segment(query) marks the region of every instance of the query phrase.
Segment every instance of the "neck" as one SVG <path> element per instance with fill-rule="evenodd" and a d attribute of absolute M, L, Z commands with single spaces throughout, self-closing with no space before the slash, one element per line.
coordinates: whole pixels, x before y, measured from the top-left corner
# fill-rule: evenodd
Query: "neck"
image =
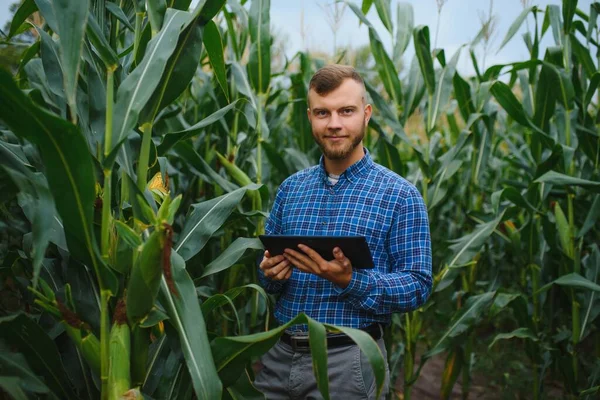
<path fill-rule="evenodd" d="M 362 159 L 365 155 L 362 144 L 360 144 L 349 156 L 343 159 L 330 159 L 324 156 L 324 165 L 327 172 L 336 175 L 340 175 L 347 169 L 354 164 Z"/>

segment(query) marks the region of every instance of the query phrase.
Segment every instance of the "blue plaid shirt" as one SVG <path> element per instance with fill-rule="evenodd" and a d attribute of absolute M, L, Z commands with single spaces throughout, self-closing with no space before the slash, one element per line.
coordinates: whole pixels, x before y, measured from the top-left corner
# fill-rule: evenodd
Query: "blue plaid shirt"
<path fill-rule="evenodd" d="M 422 197 L 413 185 L 393 172 L 373 162 L 366 148 L 365 156 L 342 174 L 338 183 L 333 185 L 328 181 L 322 158 L 319 165 L 301 171 L 287 178 L 279 188 L 266 227 L 266 234 L 307 235 L 360 235 L 366 237 L 375 265 L 374 269 L 353 269 L 351 283 L 343 289 L 320 277 L 294 269 L 288 281 L 275 281 L 265 277 L 259 268 L 259 281 L 268 292 L 281 294 L 275 306 L 274 314 L 279 323 L 285 323 L 301 312 L 320 322 L 355 328 L 365 327 L 376 322 L 389 324 L 392 313 L 414 310 L 424 304 L 430 293 L 432 285 L 431 250 L 428 216 Z"/>

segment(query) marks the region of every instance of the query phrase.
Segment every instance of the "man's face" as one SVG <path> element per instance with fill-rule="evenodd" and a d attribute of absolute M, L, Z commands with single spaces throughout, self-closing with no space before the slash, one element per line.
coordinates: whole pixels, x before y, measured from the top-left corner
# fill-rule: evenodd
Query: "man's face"
<path fill-rule="evenodd" d="M 308 95 L 309 106 L 308 115 L 312 128 L 313 137 L 322 150 L 325 157 L 331 160 L 343 160 L 359 152 L 362 159 L 362 142 L 371 112 L 371 105 L 365 105 L 364 96 L 364 86 L 351 79 L 345 79 L 338 88 L 322 96 L 311 89 Z"/>

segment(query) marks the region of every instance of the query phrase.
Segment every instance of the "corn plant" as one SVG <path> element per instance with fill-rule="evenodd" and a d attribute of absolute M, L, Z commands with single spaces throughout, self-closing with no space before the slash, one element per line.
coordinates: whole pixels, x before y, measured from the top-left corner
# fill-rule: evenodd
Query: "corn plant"
<path fill-rule="evenodd" d="M 263 145 L 278 116 L 271 111 L 269 1 L 254 1 L 248 11 L 236 2 L 221 14 L 231 29 L 226 32 L 232 54 L 226 66 L 222 28 L 212 19 L 222 11 L 225 1 L 202 1 L 188 12 L 191 1 L 68 1 L 25 0 L 11 22 L 10 36 L 30 27 L 27 17 L 38 10 L 45 24 L 34 27 L 40 39 L 27 49 L 15 77 L 0 70 L 0 119 L 4 125 L 1 144 L 3 168 L 32 231 L 26 235 L 31 241 L 15 262 L 25 264 L 25 271 L 9 271 L 24 282 L 32 302 L 28 315 L 13 313 L 0 319 L 3 342 L 15 348 L 19 353 L 2 359 L 12 366 L 18 357 L 26 357 L 32 368 L 1 386 L 16 398 L 21 394 L 14 385 L 29 381 L 28 391 L 60 398 L 191 397 L 206 399 L 258 394 L 250 383 L 249 361 L 272 345 L 285 326 L 260 335 L 230 336 L 257 332 L 267 312 L 267 295 L 255 283 L 254 262 L 249 270 L 236 268 L 249 249 L 262 249 L 255 235 L 262 233 L 268 192 L 263 184 Z M 294 322 L 309 324 L 313 338 L 320 389 L 329 398 L 323 348 L 325 327 L 301 314 Z M 374 359 L 379 387 L 383 385 L 384 363 L 376 344 L 365 333 L 331 326 L 348 332 Z M 76 355 L 79 361 L 67 370 L 58 354 L 65 352 Z M 231 327 L 226 309 L 230 304 L 238 322 Z M 59 347 L 52 339 L 65 331 L 68 340 Z M 249 34 L 231 28 L 246 21 Z M 241 54 L 250 47 L 249 59 L 242 64 Z M 241 298 L 249 312 L 236 308 Z M 270 156 L 282 159 L 272 148 Z"/>
<path fill-rule="evenodd" d="M 545 379 L 552 368 L 559 373 L 569 397 L 597 391 L 597 365 L 579 350 L 582 339 L 595 332 L 595 295 L 597 290 L 598 150 L 597 112 L 598 62 L 591 57 L 598 45 L 598 3 L 592 3 L 588 14 L 578 9 L 576 1 L 563 1 L 562 8 L 554 4 L 543 10 L 536 6 L 526 7 L 507 32 L 500 48 L 510 41 L 527 18 L 532 17 L 535 28 L 523 36 L 532 58 L 507 65 L 494 65 L 481 72 L 474 48 L 484 33 L 484 26 L 469 50 L 462 48 L 448 60 L 444 50 L 431 48 L 428 26 L 418 26 L 411 30 L 416 55 L 405 83 L 401 80 L 378 35 L 365 16 L 372 3 L 378 5 L 377 14 L 392 35 L 394 54 L 401 53 L 407 42 L 407 27 L 412 21 L 410 4 L 398 3 L 398 28 L 391 25 L 390 2 L 362 2 L 362 9 L 351 6 L 358 18 L 369 27 L 370 43 L 383 87 L 368 88 L 379 115 L 373 126 L 379 133 L 378 157 L 389 167 L 418 184 L 429 210 L 437 269 L 433 299 L 421 309 L 394 320 L 401 333 L 389 332 L 403 344 L 394 346 L 403 356 L 404 398 L 410 398 L 410 390 L 427 359 L 444 352 L 447 358 L 439 395 L 445 399 L 462 373 L 463 397 L 468 396 L 477 326 L 500 317 L 510 308 L 515 320 L 514 331 L 499 334 L 490 342 L 490 348 L 501 339 L 522 339 L 531 362 L 533 398 L 542 398 Z M 454 304 L 457 310 L 446 319 L 448 330 L 429 344 L 429 350 L 422 354 L 419 368 L 415 371 L 415 350 L 423 331 L 423 314 L 449 309 L 441 303 Z M 466 79 L 455 70 L 460 52 L 469 52 L 477 76 Z M 410 116 L 421 115 L 425 134 L 416 139 L 403 129 Z M 556 43 L 541 56 L 539 41 L 551 29 Z M 562 304 L 570 304 L 571 312 L 555 314 Z M 595 346 L 594 340 L 589 338 L 586 346 Z M 581 317 L 582 307 L 586 309 L 584 321 Z"/>
<path fill-rule="evenodd" d="M 381 389 L 385 364 L 371 339 L 352 329 L 323 325 L 302 314 L 281 327 L 270 319 L 270 298 L 256 283 L 256 259 L 262 248 L 258 240 L 276 187 L 290 174 L 317 162 L 319 155 L 306 118 L 306 98 L 309 76 L 327 62 L 301 51 L 279 68 L 274 61 L 269 0 L 205 0 L 189 11 L 191 0 L 144 1 L 126 0 L 24 0 L 12 20 L 8 42 L 27 29 L 35 29 L 37 40 L 28 46 L 13 74 L 0 70 L 0 177 L 3 221 L 10 233 L 3 255 L 0 345 L 1 389 L 18 399 L 23 392 L 61 398 L 119 398 L 125 391 L 130 397 L 175 398 L 260 398 L 252 384 L 252 362 L 271 347 L 288 324 L 303 323 L 309 325 L 316 378 L 324 398 L 329 398 L 324 341 L 325 330 L 342 331 L 355 339 L 371 360 Z M 434 256 L 435 292 L 424 308 L 394 317 L 386 335 L 393 382 L 402 375 L 404 398 L 408 398 L 426 363 L 434 357 L 446 357 L 440 396 L 447 399 L 459 379 L 465 399 L 479 360 L 509 340 L 527 355 L 527 397 L 545 398 L 547 381 L 561 382 L 565 398 L 595 396 L 600 380 L 598 357 L 599 184 L 598 93 L 598 2 L 583 10 L 572 0 L 541 8 L 528 3 L 499 44 L 502 48 L 526 22 L 530 29 L 522 36 L 531 56 L 510 64 L 486 66 L 475 51 L 486 31 L 451 55 L 430 42 L 430 27 L 418 25 L 408 3 L 375 0 L 347 7 L 368 30 L 372 59 L 361 67 L 375 112 L 364 142 L 376 160 L 417 185 L 428 207 Z M 475 73 L 471 78 L 457 71 L 459 57 L 471 57 Z M 551 33 L 555 43 L 541 55 L 540 40 Z M 41 17 L 33 27 L 26 18 L 38 10 Z M 386 31 L 375 31 L 372 18 L 379 18 Z M 412 42 L 415 58 L 407 62 L 405 52 Z M 393 47 L 389 52 L 383 44 L 388 33 Z"/>

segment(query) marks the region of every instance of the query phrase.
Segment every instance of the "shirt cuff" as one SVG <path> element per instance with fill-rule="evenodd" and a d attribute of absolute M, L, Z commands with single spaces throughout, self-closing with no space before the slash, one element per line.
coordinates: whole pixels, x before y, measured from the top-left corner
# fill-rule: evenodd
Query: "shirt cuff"
<path fill-rule="evenodd" d="M 357 297 L 362 298 L 368 294 L 370 286 L 370 275 L 367 271 L 354 269 L 352 273 L 352 277 L 350 282 L 347 287 L 343 289 L 339 287 L 334 285 L 334 288 L 340 297 Z"/>

